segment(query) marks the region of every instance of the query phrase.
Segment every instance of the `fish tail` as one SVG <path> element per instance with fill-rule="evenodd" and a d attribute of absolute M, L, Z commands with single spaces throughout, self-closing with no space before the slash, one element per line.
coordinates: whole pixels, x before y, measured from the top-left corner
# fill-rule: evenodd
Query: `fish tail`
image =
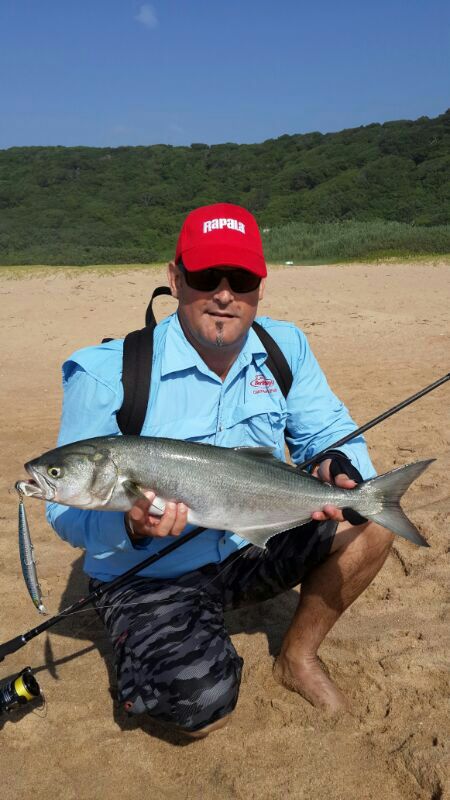
<path fill-rule="evenodd" d="M 436 459 L 429 459 L 403 466 L 368 481 L 361 485 L 362 490 L 370 485 L 372 492 L 372 497 L 381 508 L 375 513 L 366 513 L 366 517 L 419 546 L 429 546 L 415 526 L 408 518 L 400 506 L 400 500 L 408 488 L 428 467 Z"/>

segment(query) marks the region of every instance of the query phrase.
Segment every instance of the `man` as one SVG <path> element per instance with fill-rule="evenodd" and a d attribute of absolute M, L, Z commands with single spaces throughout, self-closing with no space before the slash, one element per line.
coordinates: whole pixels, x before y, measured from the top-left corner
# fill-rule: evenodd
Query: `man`
<path fill-rule="evenodd" d="M 114 645 L 120 702 L 132 713 L 144 712 L 193 736 L 202 736 L 225 724 L 237 702 L 242 664 L 224 628 L 223 610 L 263 600 L 302 583 L 299 606 L 288 628 L 273 669 L 276 679 L 314 704 L 333 711 L 347 707 L 345 697 L 322 669 L 317 654 L 321 642 L 346 608 L 362 593 L 382 566 L 391 545 L 392 534 L 373 523 L 350 524 L 338 508 L 328 506 L 313 513 L 311 523 L 271 538 L 265 551 L 253 546 L 239 554 L 246 542 L 228 531 L 209 530 L 104 597 L 99 611 Z M 330 390 L 302 332 L 293 325 L 264 318 L 258 320 L 281 347 L 293 374 L 293 384 L 285 401 L 265 363 L 268 354 L 252 327 L 265 286 L 266 268 L 258 225 L 248 210 L 229 204 L 216 204 L 194 210 L 184 222 L 168 275 L 172 295 L 178 299 L 178 312 L 156 326 L 150 397 L 142 434 L 191 440 L 224 446 L 271 446 L 279 459 L 284 460 L 285 437 L 293 462 L 300 463 L 356 428 L 345 407 Z M 48 517 L 60 537 L 86 550 L 85 568 L 93 587 L 122 573 L 145 556 L 164 547 L 166 536 L 179 536 L 188 531 L 186 506 L 168 501 L 161 517 L 150 492 L 127 513 L 86 511 L 49 504 Z M 121 379 L 123 341 L 116 341 L 76 352 L 63 366 L 64 400 L 59 445 L 93 436 L 119 433 L 116 416 L 123 399 Z M 352 489 L 356 478 L 375 475 L 362 436 L 321 460 L 312 470 L 317 479 Z"/>

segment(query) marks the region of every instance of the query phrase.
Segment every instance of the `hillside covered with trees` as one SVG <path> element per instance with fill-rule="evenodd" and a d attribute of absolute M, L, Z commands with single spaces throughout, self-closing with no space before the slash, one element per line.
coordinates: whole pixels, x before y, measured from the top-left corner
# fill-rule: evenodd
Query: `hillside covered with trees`
<path fill-rule="evenodd" d="M 351 221 L 357 222 L 366 239 L 368 230 L 402 230 L 406 242 L 412 230 L 416 240 L 430 243 L 416 246 L 418 252 L 450 252 L 450 110 L 438 117 L 371 125 L 327 134 L 286 135 L 257 144 L 192 144 L 189 148 L 160 145 L 141 147 L 98 148 L 80 147 L 25 147 L 0 151 L 0 264 L 87 264 L 165 261 L 173 255 L 176 236 L 185 213 L 197 206 L 218 201 L 237 202 L 253 211 L 262 227 L 271 233 L 300 224 L 317 233 L 324 222 L 335 231 L 345 224 L 347 234 Z M 289 253 L 293 259 L 301 260 L 302 252 Z M 275 261 L 278 253 L 269 252 Z"/>

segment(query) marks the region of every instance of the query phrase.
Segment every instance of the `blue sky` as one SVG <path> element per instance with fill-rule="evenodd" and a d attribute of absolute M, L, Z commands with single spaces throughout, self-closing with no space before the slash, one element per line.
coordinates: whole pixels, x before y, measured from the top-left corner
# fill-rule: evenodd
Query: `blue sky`
<path fill-rule="evenodd" d="M 155 0 L 151 3 L 115 0 L 0 0 L 0 148 L 29 145 L 103 146 L 235 142 L 257 142 L 286 133 L 324 132 L 400 118 L 414 119 L 422 115 L 436 116 L 450 107 L 450 3 L 446 0 L 325 0 L 321 2 L 250 0 L 210 2 L 203 0 Z"/>

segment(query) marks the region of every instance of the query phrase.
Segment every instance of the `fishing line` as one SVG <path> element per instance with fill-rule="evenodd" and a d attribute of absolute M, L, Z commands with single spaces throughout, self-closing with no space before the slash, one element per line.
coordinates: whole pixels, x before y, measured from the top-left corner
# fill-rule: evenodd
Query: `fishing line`
<path fill-rule="evenodd" d="M 16 636 L 12 639 L 0 644 L 0 661 L 24 646 L 33 638 L 39 635 L 64 617 L 76 612 L 88 604 L 93 603 L 105 593 L 100 587 L 86 597 L 82 598 L 65 611 L 58 614 L 32 629 Z M 327 450 L 335 448 L 349 441 L 378 424 L 444 383 L 450 379 L 450 372 L 441 378 L 418 392 L 347 435 L 333 444 L 328 446 Z M 180 539 L 164 548 L 157 554 L 150 557 L 111 581 L 110 589 L 118 586 L 132 576 L 136 574 L 179 547 L 202 533 L 206 528 L 198 527 L 191 531 Z M 313 456 L 307 461 L 298 466 L 299 470 L 305 469 L 326 451 L 322 452 Z M 211 579 L 210 583 L 218 577 L 219 573 Z"/>
<path fill-rule="evenodd" d="M 40 696 L 42 699 L 42 703 L 35 708 L 31 709 L 31 713 L 41 719 L 47 718 L 48 714 L 48 704 L 44 692 L 40 688 Z"/>
<path fill-rule="evenodd" d="M 131 606 L 140 605 L 145 603 L 145 600 L 131 601 L 122 603 L 119 601 L 114 603 L 98 605 L 94 603 L 92 607 L 66 612 L 63 611 L 59 613 L 60 618 L 67 618 L 79 614 L 96 611 L 100 609 L 103 609 L 119 607 L 123 608 Z M 226 570 L 233 565 L 244 556 L 250 545 L 246 545 L 238 551 L 238 555 L 232 554 L 237 556 L 228 563 L 223 565 L 216 575 L 214 576 L 204 584 L 198 587 L 198 591 L 202 591 L 212 584 L 216 580 L 223 575 Z M 172 597 L 175 598 L 183 591 L 181 586 Z M 142 610 L 141 614 L 135 615 L 138 617 L 148 612 Z M 147 576 L 139 576 L 143 579 L 148 577 L 148 581 L 153 579 Z"/>

